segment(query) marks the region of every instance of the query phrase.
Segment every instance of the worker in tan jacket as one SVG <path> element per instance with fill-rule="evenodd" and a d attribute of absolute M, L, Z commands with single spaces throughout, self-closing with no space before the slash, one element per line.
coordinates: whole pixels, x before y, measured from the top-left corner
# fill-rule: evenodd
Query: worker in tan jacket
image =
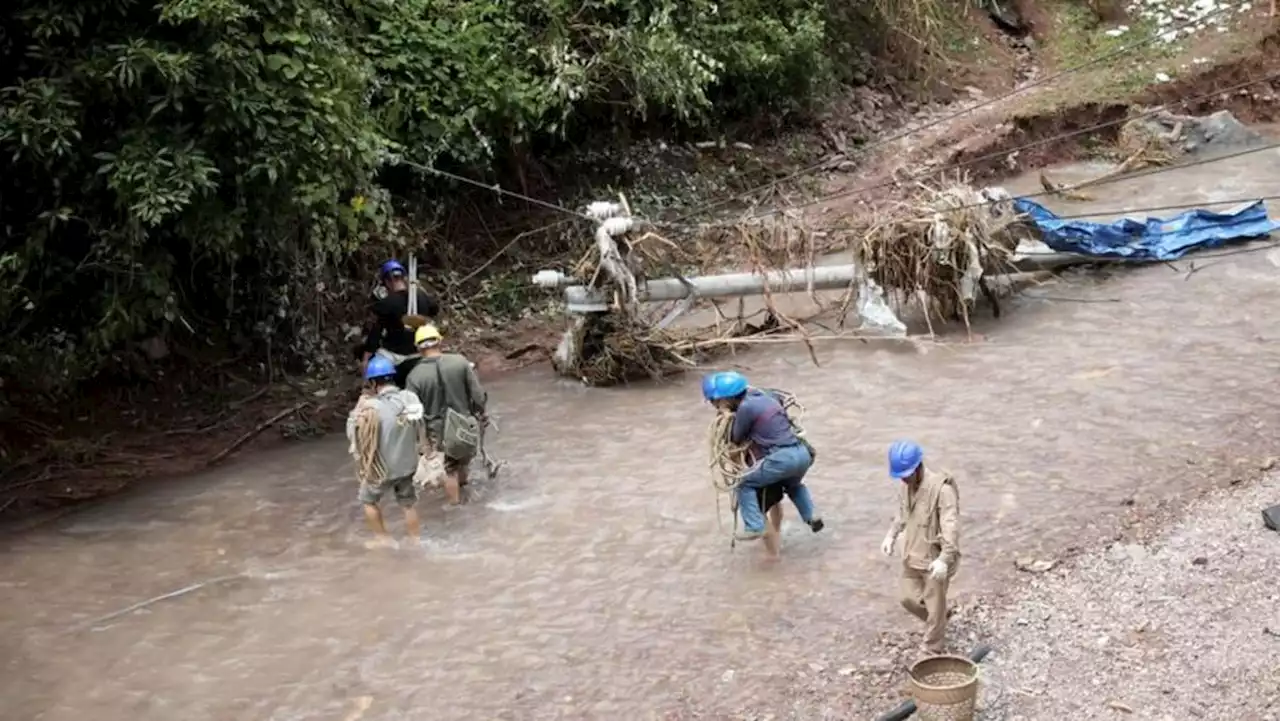
<path fill-rule="evenodd" d="M 891 556 L 898 536 L 904 535 L 902 555 L 901 605 L 925 623 L 924 651 L 933 654 L 942 653 L 947 619 L 947 590 L 960 562 L 958 489 L 954 479 L 944 474 L 927 472 L 923 463 L 923 449 L 912 441 L 897 441 L 890 446 L 888 457 L 891 477 L 901 481 L 898 508 L 880 549 L 887 556 Z"/>

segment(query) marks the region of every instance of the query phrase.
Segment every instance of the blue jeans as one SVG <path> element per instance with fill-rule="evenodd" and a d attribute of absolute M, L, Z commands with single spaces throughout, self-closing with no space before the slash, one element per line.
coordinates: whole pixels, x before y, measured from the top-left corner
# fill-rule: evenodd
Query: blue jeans
<path fill-rule="evenodd" d="M 749 533 L 763 533 L 765 520 L 756 491 L 776 484 L 784 484 L 784 490 L 805 522 L 810 523 L 815 519 L 815 508 L 810 492 L 802 482 L 813 461 L 812 456 L 804 444 L 772 448 L 768 454 L 745 472 L 737 489 L 739 510 L 745 531 Z"/>

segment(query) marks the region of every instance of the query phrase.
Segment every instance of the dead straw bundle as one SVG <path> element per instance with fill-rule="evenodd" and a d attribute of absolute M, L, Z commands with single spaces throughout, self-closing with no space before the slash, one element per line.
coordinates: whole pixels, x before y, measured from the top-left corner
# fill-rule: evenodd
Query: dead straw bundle
<path fill-rule="evenodd" d="M 983 280 L 984 275 L 1011 271 L 1010 259 L 1020 240 L 1032 233 L 1018 218 L 1009 202 L 976 189 L 961 181 L 952 185 L 936 187 L 921 184 L 915 198 L 892 206 L 888 217 L 875 223 L 865 231 L 855 254 L 870 276 L 885 289 L 898 292 L 905 299 L 918 299 L 925 304 L 926 317 L 932 325 L 930 310 L 945 319 L 968 321 L 968 314 L 978 291 L 991 295 Z"/>

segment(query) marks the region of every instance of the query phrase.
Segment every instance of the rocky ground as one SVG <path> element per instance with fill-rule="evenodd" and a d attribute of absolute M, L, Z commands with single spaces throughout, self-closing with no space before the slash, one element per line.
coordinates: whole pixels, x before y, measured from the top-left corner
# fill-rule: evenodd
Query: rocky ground
<path fill-rule="evenodd" d="M 1260 510 L 1280 503 L 1280 473 L 1273 472 L 1254 485 L 1234 484 L 1192 503 L 1160 530 L 1152 530 L 1159 519 L 1148 518 L 1132 536 L 1067 560 L 1022 558 L 1011 561 L 1027 574 L 1027 581 L 1008 595 L 957 609 L 948 641 L 955 653 L 966 653 L 983 643 L 995 648 L 982 665 L 982 685 L 977 721 L 1018 721 L 1112 719 L 1164 721 L 1274 721 L 1280 718 L 1280 590 L 1275 584 L 1280 563 L 1280 535 L 1264 527 Z M 856 662 L 820 658 L 794 674 L 791 719 L 875 719 L 907 698 L 905 669 L 918 657 L 913 636 L 904 632 L 882 634 L 876 654 Z"/>
<path fill-rule="evenodd" d="M 1272 473 L 1255 485 L 1219 490 L 1188 507 L 1184 516 L 1147 543 L 1121 542 L 1035 575 L 1053 561 L 1028 565 L 1033 577 L 996 608 L 976 609 L 961 622 L 961 635 L 989 637 L 997 650 L 985 664 L 984 719 L 1223 719 L 1275 720 L 1280 716 L 1280 589 L 1274 584 L 1280 564 L 1280 535 L 1263 527 L 1260 510 L 1280 502 L 1280 474 Z"/>

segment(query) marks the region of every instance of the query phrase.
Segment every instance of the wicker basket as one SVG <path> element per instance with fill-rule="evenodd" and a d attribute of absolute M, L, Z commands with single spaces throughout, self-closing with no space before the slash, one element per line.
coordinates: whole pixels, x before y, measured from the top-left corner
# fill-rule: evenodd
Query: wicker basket
<path fill-rule="evenodd" d="M 973 721 L 978 689 L 978 667 L 966 657 L 943 655 L 926 658 L 914 664 L 909 671 L 910 691 L 916 703 L 918 717 L 923 721 Z"/>

